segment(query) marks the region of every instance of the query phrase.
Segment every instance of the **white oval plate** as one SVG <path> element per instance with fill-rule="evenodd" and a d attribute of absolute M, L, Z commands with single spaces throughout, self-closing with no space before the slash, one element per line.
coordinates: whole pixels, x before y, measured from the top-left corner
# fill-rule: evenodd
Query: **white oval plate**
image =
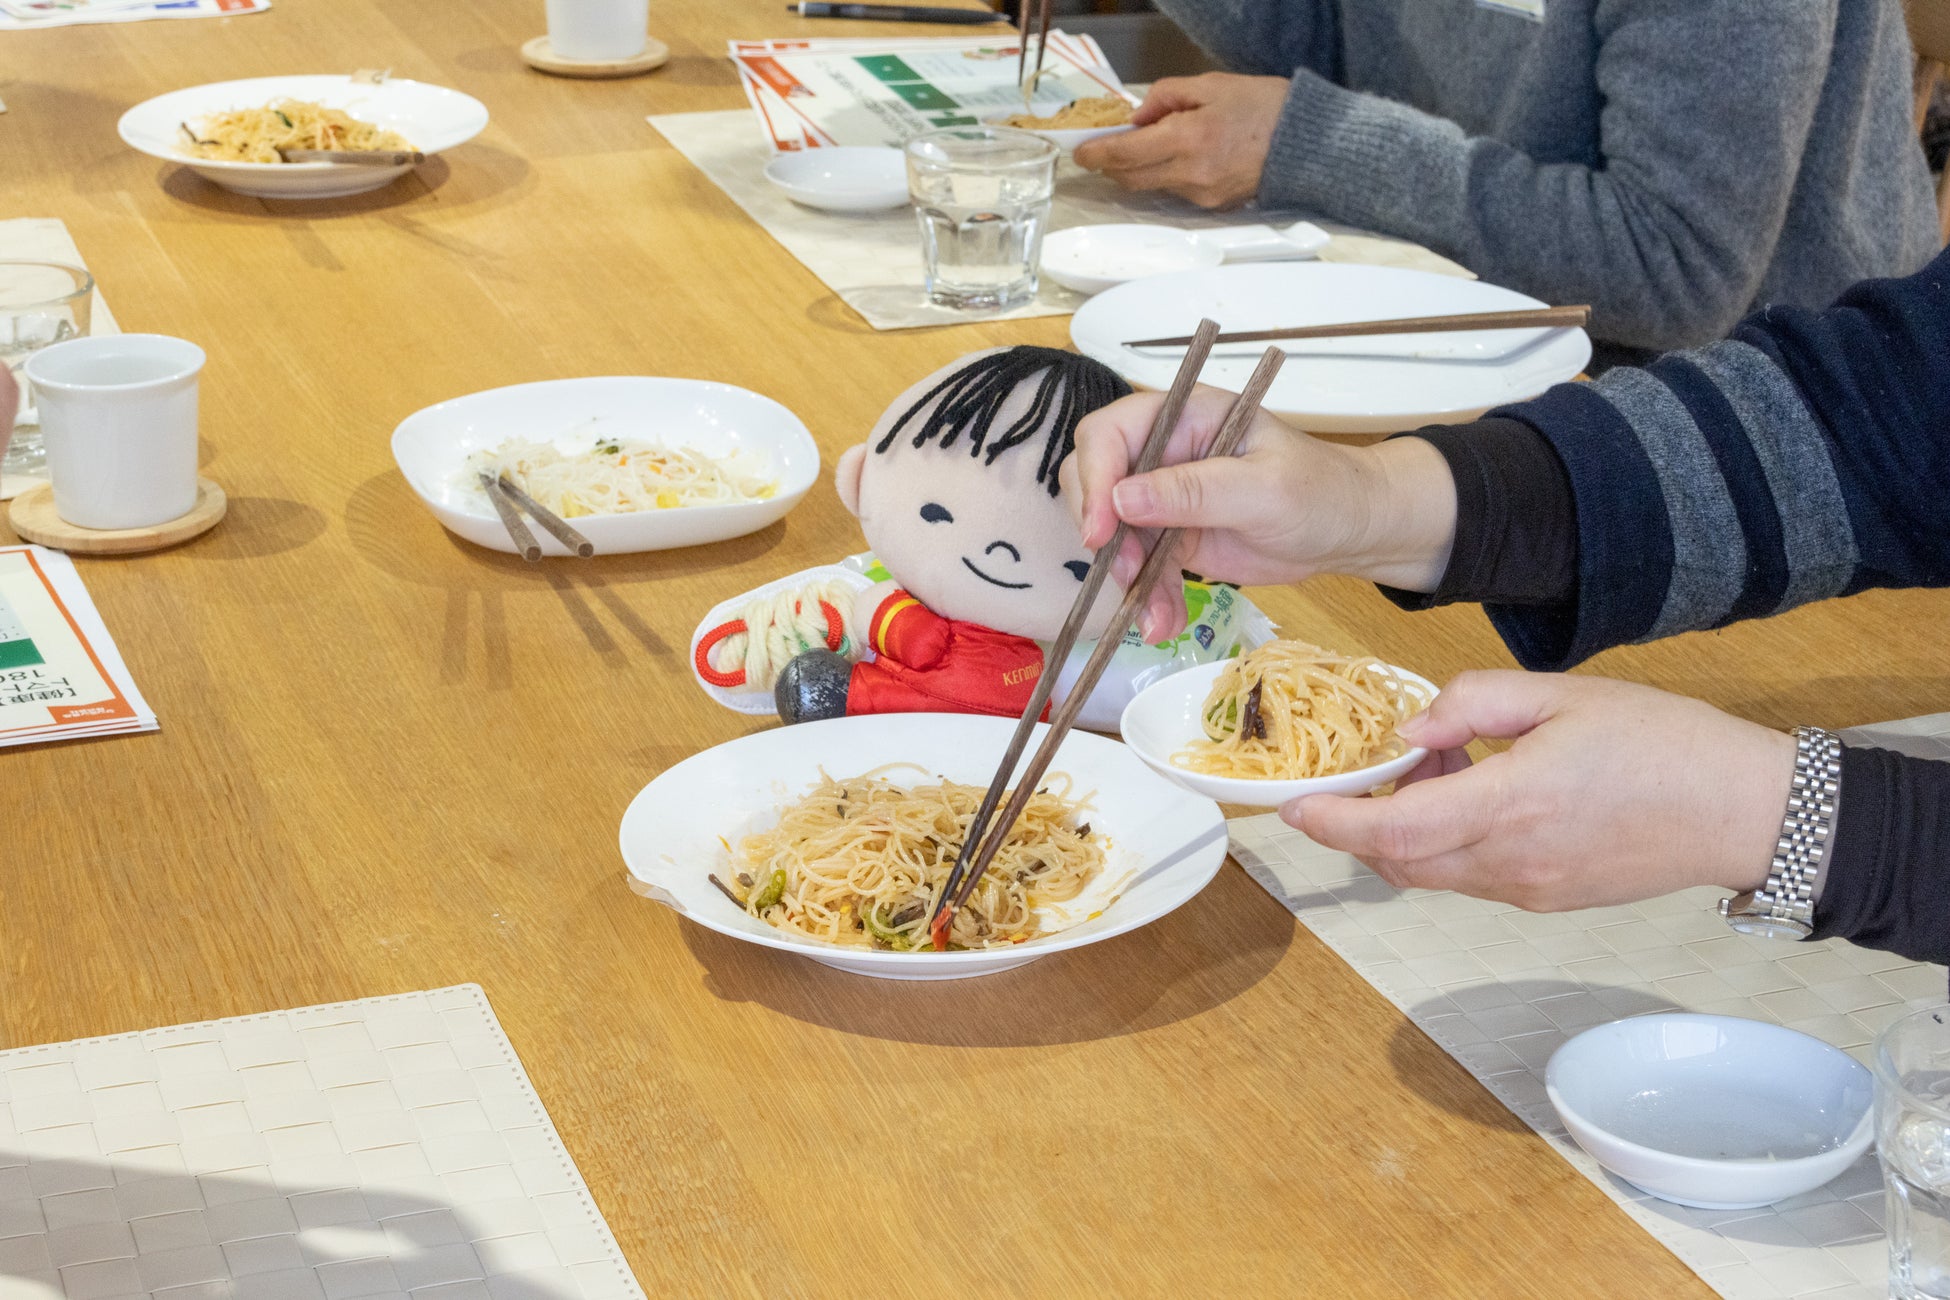
<path fill-rule="evenodd" d="M 516 551 L 484 491 L 465 481 L 465 462 L 474 451 L 494 448 L 513 436 L 552 442 L 565 454 L 589 448 L 600 436 L 649 440 L 720 456 L 742 449 L 773 467 L 780 485 L 774 497 L 761 501 L 579 517 L 572 521 L 601 555 L 666 549 L 725 540 L 755 531 L 782 517 L 807 493 L 819 474 L 819 450 L 803 423 L 784 406 L 749 390 L 710 381 L 651 377 L 598 377 L 535 382 L 474 393 L 425 408 L 398 424 L 391 441 L 394 457 L 410 486 L 445 527 L 469 542 L 508 554 Z M 545 555 L 564 556 L 569 552 L 545 530 L 532 528 Z"/>
<path fill-rule="evenodd" d="M 1043 129 L 1012 127 L 1007 129 L 1020 130 L 1042 137 L 1057 145 L 1062 152 L 1069 153 L 1083 142 L 1104 136 L 1131 131 L 1135 128 L 1129 122 L 1105 127 L 1066 129 Z M 985 125 L 998 126 L 1007 126 L 1007 118 L 1016 114 L 1008 113 L 988 116 L 982 119 Z"/>
<path fill-rule="evenodd" d="M 1316 262 L 1224 266 L 1145 278 L 1112 288 L 1091 299 L 1072 317 L 1071 336 L 1076 346 L 1142 388 L 1168 390 L 1184 349 L 1127 349 L 1125 340 L 1190 334 L 1201 317 L 1211 317 L 1227 332 L 1544 306 L 1538 300 L 1480 281 L 1405 269 Z M 1578 329 L 1534 329 L 1386 336 L 1286 343 L 1288 358 L 1265 400 L 1264 408 L 1316 432 L 1390 432 L 1475 418 L 1494 406 L 1529 398 L 1582 372 L 1591 355 L 1589 338 Z M 1221 344 L 1203 371 L 1204 382 L 1235 391 L 1242 390 L 1265 344 Z"/>
<path fill-rule="evenodd" d="M 185 155 L 180 127 L 221 111 L 265 106 L 284 97 L 317 102 L 401 134 L 418 150 L 430 156 L 468 141 L 485 129 L 489 112 L 480 102 L 460 92 L 410 80 L 388 80 L 374 86 L 337 74 L 263 77 L 207 84 L 157 96 L 126 111 L 117 126 L 124 142 L 148 155 L 185 166 L 215 183 L 236 192 L 257 197 L 296 199 L 332 198 L 365 192 L 388 184 L 411 167 L 373 167 L 320 163 L 253 163 L 201 160 Z"/>
<path fill-rule="evenodd" d="M 1064 910 L 1097 918 L 1005 950 L 912 953 L 842 948 L 790 936 L 745 914 L 706 879 L 729 865 L 724 845 L 775 823 L 779 807 L 802 796 L 824 771 L 835 777 L 852 777 L 889 763 L 915 763 L 915 783 L 945 779 L 986 787 L 1017 723 L 1012 719 L 949 714 L 857 715 L 763 731 L 721 744 L 667 769 L 636 796 L 621 821 L 620 844 L 634 889 L 681 912 L 700 925 L 745 942 L 799 954 L 851 973 L 894 979 L 954 979 L 994 973 L 1129 932 L 1162 917 L 1192 898 L 1214 877 L 1227 852 L 1227 832 L 1219 808 L 1154 776 L 1123 744 L 1074 730 L 1061 744 L 1050 770 L 1068 774 L 1092 805 L 1083 815 L 1108 844 L 1107 867 L 1091 890 Z M 1029 743 L 1031 753 L 1047 728 L 1039 728 Z"/>
<path fill-rule="evenodd" d="M 1066 228 L 1046 235 L 1042 248 L 1040 269 L 1054 281 L 1078 293 L 1095 294 L 1137 278 L 1217 266 L 1226 259 L 1222 245 L 1202 238 L 1194 231 L 1145 224 L 1101 224 Z"/>
<path fill-rule="evenodd" d="M 909 199 L 904 156 L 900 150 L 888 147 L 842 146 L 802 150 L 778 154 L 765 167 L 764 176 L 794 201 L 813 208 L 839 212 L 877 211 L 907 206 Z"/>
<path fill-rule="evenodd" d="M 1171 675 L 1146 688 L 1124 709 L 1119 730 L 1127 746 L 1150 768 L 1187 789 L 1221 802 L 1258 807 L 1275 807 L 1300 796 L 1315 794 L 1364 794 L 1409 772 L 1428 752 L 1416 747 L 1389 761 L 1347 773 L 1315 778 L 1280 780 L 1220 777 L 1192 772 L 1173 765 L 1170 757 L 1204 735 L 1202 716 L 1204 702 L 1218 676 L 1229 664 L 1220 660 Z M 1405 679 L 1427 688 L 1432 700 L 1437 692 L 1432 683 L 1403 669 L 1393 669 Z"/>

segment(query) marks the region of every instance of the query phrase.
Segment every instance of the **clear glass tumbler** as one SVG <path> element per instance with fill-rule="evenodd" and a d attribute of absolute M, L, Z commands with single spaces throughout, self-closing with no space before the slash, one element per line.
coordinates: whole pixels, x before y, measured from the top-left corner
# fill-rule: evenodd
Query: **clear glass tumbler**
<path fill-rule="evenodd" d="M 1058 147 L 1035 134 L 1002 127 L 972 126 L 933 131 L 911 139 L 906 147 L 909 193 L 921 229 L 927 293 L 934 304 L 960 310 L 1003 310 L 1027 303 L 1036 294 L 1041 240 L 1048 222 Z"/>
<path fill-rule="evenodd" d="M 21 368 L 28 355 L 51 344 L 88 335 L 94 282 L 86 270 L 58 263 L 26 261 L 0 261 L 0 362 L 13 371 L 23 393 L 19 413 L 0 411 L 0 420 L 16 420 L 13 435 L 0 462 L 0 475 L 45 476 L 46 456 L 33 397 Z"/>
<path fill-rule="evenodd" d="M 1950 1006 L 1913 1013 L 1886 1026 L 1875 1044 L 1873 1067 L 1876 1085 L 1877 1146 L 1886 1189 L 1886 1229 L 1890 1254 L 1889 1294 L 1902 1300 L 1950 1300 Z"/>

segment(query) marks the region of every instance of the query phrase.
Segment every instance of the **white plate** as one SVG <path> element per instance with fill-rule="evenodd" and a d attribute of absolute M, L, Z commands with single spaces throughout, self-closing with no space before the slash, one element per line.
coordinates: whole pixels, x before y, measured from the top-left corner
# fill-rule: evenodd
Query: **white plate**
<path fill-rule="evenodd" d="M 839 212 L 868 212 L 907 206 L 909 199 L 904 156 L 900 150 L 888 147 L 839 146 L 780 153 L 767 164 L 763 175 L 795 202 L 814 208 Z"/>
<path fill-rule="evenodd" d="M 1104 224 L 1066 228 L 1046 235 L 1042 246 L 1041 271 L 1059 284 L 1080 293 L 1095 294 L 1134 279 L 1220 265 L 1226 259 L 1223 247 L 1188 230 L 1144 224 Z"/>
<path fill-rule="evenodd" d="M 1172 765 L 1170 757 L 1204 735 L 1202 716 L 1204 702 L 1214 682 L 1229 664 L 1220 660 L 1173 674 L 1144 689 L 1124 710 L 1119 730 L 1126 744 L 1149 767 L 1187 789 L 1221 802 L 1257 807 L 1275 807 L 1300 796 L 1315 794 L 1364 794 L 1407 773 L 1427 754 L 1425 749 L 1413 748 L 1397 758 L 1352 772 L 1316 778 L 1281 780 L 1220 777 L 1192 772 Z M 1432 700 L 1437 692 L 1432 683 L 1403 669 L 1394 669 L 1403 679 L 1424 686 Z"/>
<path fill-rule="evenodd" d="M 1129 349 L 1126 340 L 1191 334 L 1201 317 L 1211 317 L 1227 332 L 1543 306 L 1529 297 L 1482 282 L 1411 270 L 1328 263 L 1224 266 L 1136 280 L 1101 293 L 1074 313 L 1070 335 L 1081 352 L 1102 361 L 1140 388 L 1167 389 L 1183 356 L 1182 349 Z M 1287 343 L 1289 356 L 1264 406 L 1314 432 L 1389 432 L 1474 418 L 1495 405 L 1522 400 L 1578 375 L 1590 358 L 1590 339 L 1578 329 L 1532 329 L 1391 336 Z M 1235 391 L 1242 389 L 1265 345 L 1220 345 L 1203 371 L 1204 382 Z"/>
<path fill-rule="evenodd" d="M 372 190 L 388 184 L 411 168 L 350 166 L 328 163 L 247 163 L 195 159 L 185 154 L 180 126 L 226 110 L 260 107 L 285 98 L 317 102 L 400 134 L 418 150 L 430 156 L 470 140 L 486 127 L 489 113 L 479 101 L 457 91 L 408 80 L 389 80 L 373 86 L 338 74 L 265 77 L 214 83 L 167 93 L 134 106 L 122 115 L 117 128 L 124 142 L 145 154 L 186 166 L 215 183 L 242 194 L 272 198 L 299 199 L 340 197 Z"/>
<path fill-rule="evenodd" d="M 1009 128 L 1037 135 L 1054 143 L 1065 153 L 1069 153 L 1083 142 L 1112 134 L 1127 132 L 1134 129 L 1130 123 L 1091 128 L 1061 129 L 1043 129 L 1016 127 Z M 1008 126 L 1007 118 L 1016 114 L 1008 113 L 983 117 L 984 124 L 994 126 Z"/>
<path fill-rule="evenodd" d="M 757 502 L 687 507 L 577 518 L 573 522 L 601 555 L 691 546 L 746 535 L 783 517 L 813 485 L 820 465 L 817 447 L 803 423 L 783 405 L 748 390 L 710 381 L 648 377 L 598 377 L 537 382 L 474 393 L 425 408 L 398 424 L 392 439 L 392 452 L 409 485 L 446 528 L 476 545 L 508 553 L 516 551 L 484 491 L 465 481 L 465 462 L 474 451 L 494 448 L 513 437 L 552 442 L 565 453 L 588 449 L 599 436 L 657 441 L 720 456 L 742 449 L 773 467 L 780 485 L 774 497 Z M 537 526 L 533 530 L 545 555 L 568 555 L 566 548 Z"/>
<path fill-rule="evenodd" d="M 749 916 L 711 885 L 706 875 L 729 864 L 720 837 L 731 844 L 774 823 L 780 807 L 802 796 L 821 774 L 849 778 L 889 763 L 919 763 L 915 783 L 930 783 L 937 777 L 986 787 L 1016 725 L 1013 719 L 947 714 L 890 714 L 846 717 L 763 731 L 724 743 L 669 768 L 635 797 L 621 822 L 620 844 L 635 889 L 710 929 L 750 943 L 799 954 L 852 973 L 895 979 L 953 979 L 999 972 L 1056 952 L 1087 946 L 1151 923 L 1189 900 L 1214 877 L 1226 854 L 1227 834 L 1219 808 L 1154 776 L 1122 744 L 1080 731 L 1066 736 L 1050 769 L 1071 776 L 1078 794 L 1091 793 L 1087 821 L 1108 840 L 1108 862 L 1099 882 L 1065 909 L 1088 915 L 1121 884 L 1122 890 L 1095 919 L 1006 950 L 914 953 L 841 948 L 790 936 Z M 1038 728 L 1027 752 L 1032 752 L 1046 729 Z"/>
<path fill-rule="evenodd" d="M 1848 1055 L 1809 1035 L 1764 1022 L 1724 1016 L 1671 1013 L 1639 1016 L 1596 1027 L 1569 1039 L 1552 1054 L 1546 1069 L 1546 1092 L 1571 1136 L 1599 1163 L 1624 1180 L 1661 1199 L 1708 1209 L 1749 1209 L 1808 1192 L 1840 1174 L 1867 1150 L 1873 1139 L 1871 1074 Z"/>

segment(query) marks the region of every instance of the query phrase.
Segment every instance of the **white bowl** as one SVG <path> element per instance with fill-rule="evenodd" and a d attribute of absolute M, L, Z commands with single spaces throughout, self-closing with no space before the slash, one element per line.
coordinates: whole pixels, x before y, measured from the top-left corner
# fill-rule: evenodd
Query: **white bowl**
<path fill-rule="evenodd" d="M 1755 1020 L 1672 1012 L 1641 1016 L 1595 1027 L 1571 1038 L 1554 1052 L 1545 1072 L 1548 1096 L 1569 1133 L 1602 1167 L 1657 1198 L 1710 1210 L 1759 1207 L 1814 1189 L 1840 1174 L 1867 1150 L 1873 1140 L 1872 1075 L 1848 1055 L 1808 1035 Z"/>
<path fill-rule="evenodd" d="M 1225 260 L 1224 248 L 1188 230 L 1144 224 L 1103 224 L 1067 228 L 1047 234 L 1042 245 L 1041 271 L 1052 280 L 1079 293 L 1095 294 L 1126 282 L 1148 276 L 1218 266 Z"/>
<path fill-rule="evenodd" d="M 891 147 L 839 146 L 780 153 L 767 164 L 763 175 L 796 202 L 814 208 L 839 212 L 868 212 L 907 206 L 909 195 L 903 151 Z"/>
<path fill-rule="evenodd" d="M 1085 816 L 1107 842 L 1108 862 L 1097 883 L 1064 909 L 1096 918 L 1008 949 L 934 953 L 842 948 L 791 936 L 751 917 L 708 882 L 708 873 L 726 868 L 726 843 L 774 823 L 780 806 L 797 799 L 825 773 L 848 778 L 890 763 L 918 763 L 917 784 L 939 778 L 986 787 L 1016 725 L 1013 719 L 951 714 L 891 714 L 852 716 L 761 731 L 722 744 L 668 768 L 637 795 L 623 817 L 619 839 L 634 889 L 685 914 L 700 925 L 739 940 L 804 956 L 851 973 L 894 979 L 955 979 L 1003 971 L 1054 953 L 1087 946 L 1151 923 L 1189 900 L 1214 877 L 1227 851 L 1225 823 L 1218 807 L 1153 776 L 1122 744 L 1075 730 L 1061 744 L 1050 770 L 1068 774 L 1092 803 Z M 1039 728 L 1029 743 L 1032 753 L 1046 728 Z"/>
<path fill-rule="evenodd" d="M 117 123 L 123 141 L 145 154 L 185 166 L 221 186 L 250 196 L 291 199 L 333 198 L 365 192 L 387 185 L 412 167 L 374 167 L 319 163 L 254 163 L 202 160 L 185 155 L 180 127 L 220 111 L 264 106 L 284 98 L 319 102 L 400 134 L 416 149 L 430 156 L 471 140 L 487 126 L 488 112 L 478 100 L 454 90 L 409 80 L 387 80 L 374 86 L 339 74 L 264 77 L 207 84 L 157 96 L 126 111 Z"/>
<path fill-rule="evenodd" d="M 474 393 L 425 408 L 398 424 L 391 441 L 394 457 L 410 486 L 445 527 L 469 542 L 508 554 L 516 551 L 485 493 L 464 474 L 471 453 L 493 448 L 514 437 L 553 441 L 564 453 L 587 449 L 601 436 L 659 441 L 721 456 L 741 449 L 774 467 L 780 487 L 768 500 L 580 517 L 572 521 L 601 555 L 691 546 L 745 535 L 778 520 L 802 498 L 817 478 L 820 454 L 808 430 L 785 406 L 748 390 L 710 381 L 648 377 L 599 377 L 536 382 Z M 532 528 L 545 555 L 566 556 L 569 551 L 541 528 Z"/>
<path fill-rule="evenodd" d="M 1256 807 L 1274 807 L 1308 794 L 1364 794 L 1409 772 L 1428 752 L 1416 747 L 1386 762 L 1345 773 L 1314 778 L 1276 780 L 1214 776 L 1185 770 L 1172 764 L 1171 756 L 1206 736 L 1201 722 L 1204 702 L 1218 676 L 1228 667 L 1224 660 L 1187 669 L 1161 679 L 1138 694 L 1125 709 L 1118 729 L 1127 745 L 1149 767 L 1187 789 L 1221 802 Z M 1400 676 L 1425 688 L 1432 700 L 1437 692 L 1432 682 L 1397 667 Z"/>
<path fill-rule="evenodd" d="M 1091 128 L 1061 129 L 1043 129 L 1019 127 L 1008 127 L 1042 137 L 1057 145 L 1064 153 L 1070 153 L 1083 142 L 1101 137 L 1130 131 L 1134 129 L 1130 122 L 1116 125 Z M 985 125 L 998 126 L 1008 126 L 1007 118 L 1017 115 L 1013 112 L 986 116 L 982 120 Z"/>
<path fill-rule="evenodd" d="M 1214 318 L 1227 332 L 1544 306 L 1515 291 L 1463 278 L 1405 269 L 1322 262 L 1223 265 L 1136 280 L 1104 291 L 1080 307 L 1072 318 L 1071 337 L 1079 351 L 1103 362 L 1139 388 L 1168 390 L 1185 349 L 1128 349 L 1127 340 L 1189 335 L 1201 317 Z M 1529 329 L 1347 338 L 1282 343 L 1289 357 L 1266 397 L 1264 408 L 1314 432 L 1390 432 L 1475 418 L 1493 406 L 1531 397 L 1578 374 L 1590 359 L 1590 342 L 1582 329 Z M 1266 344 L 1220 344 L 1202 373 L 1205 383 L 1241 391 Z"/>

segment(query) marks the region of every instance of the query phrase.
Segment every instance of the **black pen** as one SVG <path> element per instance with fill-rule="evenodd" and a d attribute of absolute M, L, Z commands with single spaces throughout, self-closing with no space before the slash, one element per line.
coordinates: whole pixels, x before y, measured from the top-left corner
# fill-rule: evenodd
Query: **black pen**
<path fill-rule="evenodd" d="M 861 3 L 831 3 L 826 0 L 801 0 L 795 4 L 788 4 L 787 9 L 804 17 L 821 17 L 926 23 L 984 25 L 1007 22 L 1007 15 L 989 10 Z"/>

